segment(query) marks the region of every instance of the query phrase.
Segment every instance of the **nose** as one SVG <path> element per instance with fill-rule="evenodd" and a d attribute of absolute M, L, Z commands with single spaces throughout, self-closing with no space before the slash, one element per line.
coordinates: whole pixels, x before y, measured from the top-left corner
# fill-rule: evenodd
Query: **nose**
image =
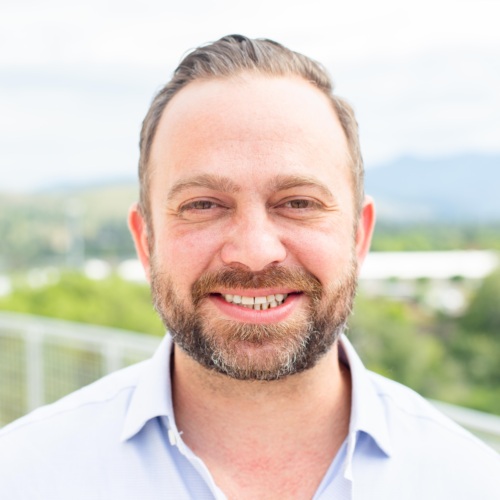
<path fill-rule="evenodd" d="M 241 265 L 254 272 L 260 271 L 270 264 L 277 264 L 284 261 L 287 255 L 286 248 L 281 240 L 279 229 L 271 219 L 266 210 L 252 210 L 245 213 L 235 215 L 221 251 L 221 258 L 226 265 Z"/>

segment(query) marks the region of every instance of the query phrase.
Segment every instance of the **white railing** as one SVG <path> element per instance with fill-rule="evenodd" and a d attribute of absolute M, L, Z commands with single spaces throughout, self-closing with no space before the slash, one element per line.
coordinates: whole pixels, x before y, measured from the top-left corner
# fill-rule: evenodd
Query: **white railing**
<path fill-rule="evenodd" d="M 429 400 L 433 405 L 443 413 L 463 427 L 467 429 L 495 449 L 500 452 L 500 416 L 486 413 L 468 408 L 462 407 L 439 401 Z"/>
<path fill-rule="evenodd" d="M 94 381 L 108 373 L 150 357 L 161 341 L 158 337 L 98 326 L 81 324 L 32 316 L 0 312 L 0 426 L 44 404 L 52 402 L 68 393 Z"/>
<path fill-rule="evenodd" d="M 160 338 L 148 335 L 98 326 L 82 324 L 12 313 L 0 312 L 0 427 L 43 404 L 49 403 L 117 369 L 150 357 L 160 342 Z M 500 416 L 493 415 L 436 401 L 431 401 L 436 407 L 489 444 L 500 451 Z"/>

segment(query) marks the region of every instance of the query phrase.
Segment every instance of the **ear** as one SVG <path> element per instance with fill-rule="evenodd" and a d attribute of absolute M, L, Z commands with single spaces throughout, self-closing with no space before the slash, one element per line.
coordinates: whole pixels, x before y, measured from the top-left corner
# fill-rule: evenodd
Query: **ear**
<path fill-rule="evenodd" d="M 137 254 L 141 262 L 144 269 L 147 281 L 150 282 L 150 259 L 148 235 L 146 222 L 141 214 L 141 213 L 136 202 L 129 208 L 128 223 L 134 242 Z"/>
<path fill-rule="evenodd" d="M 358 269 L 361 269 L 361 267 L 369 250 L 376 219 L 374 202 L 372 198 L 366 195 L 358 222 L 358 226 L 356 236 L 356 252 L 358 264 Z"/>

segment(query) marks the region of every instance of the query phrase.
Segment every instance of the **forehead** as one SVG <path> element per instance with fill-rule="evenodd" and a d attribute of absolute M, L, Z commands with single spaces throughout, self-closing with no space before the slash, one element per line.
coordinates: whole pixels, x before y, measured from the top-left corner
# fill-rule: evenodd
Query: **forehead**
<path fill-rule="evenodd" d="M 203 174 L 212 169 L 217 174 L 237 175 L 242 172 L 260 175 L 269 172 L 278 175 L 289 173 L 310 175 L 342 172 L 345 176 L 348 169 L 349 157 L 346 138 L 329 98 L 310 83 L 298 77 L 273 77 L 251 74 L 243 74 L 229 79 L 216 79 L 195 81 L 189 84 L 172 98 L 163 113 L 152 146 L 150 160 L 153 186 L 159 181 L 168 185 L 185 176 Z"/>

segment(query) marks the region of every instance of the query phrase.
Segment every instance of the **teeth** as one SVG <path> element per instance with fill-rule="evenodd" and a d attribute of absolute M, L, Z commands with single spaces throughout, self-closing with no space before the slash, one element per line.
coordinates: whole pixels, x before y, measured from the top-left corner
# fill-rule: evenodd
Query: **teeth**
<path fill-rule="evenodd" d="M 272 295 L 255 297 L 243 296 L 228 294 L 224 294 L 223 296 L 226 301 L 230 303 L 239 304 L 244 307 L 256 310 L 265 310 L 276 307 L 282 304 L 286 298 L 287 298 L 288 294 L 276 294 Z"/>

